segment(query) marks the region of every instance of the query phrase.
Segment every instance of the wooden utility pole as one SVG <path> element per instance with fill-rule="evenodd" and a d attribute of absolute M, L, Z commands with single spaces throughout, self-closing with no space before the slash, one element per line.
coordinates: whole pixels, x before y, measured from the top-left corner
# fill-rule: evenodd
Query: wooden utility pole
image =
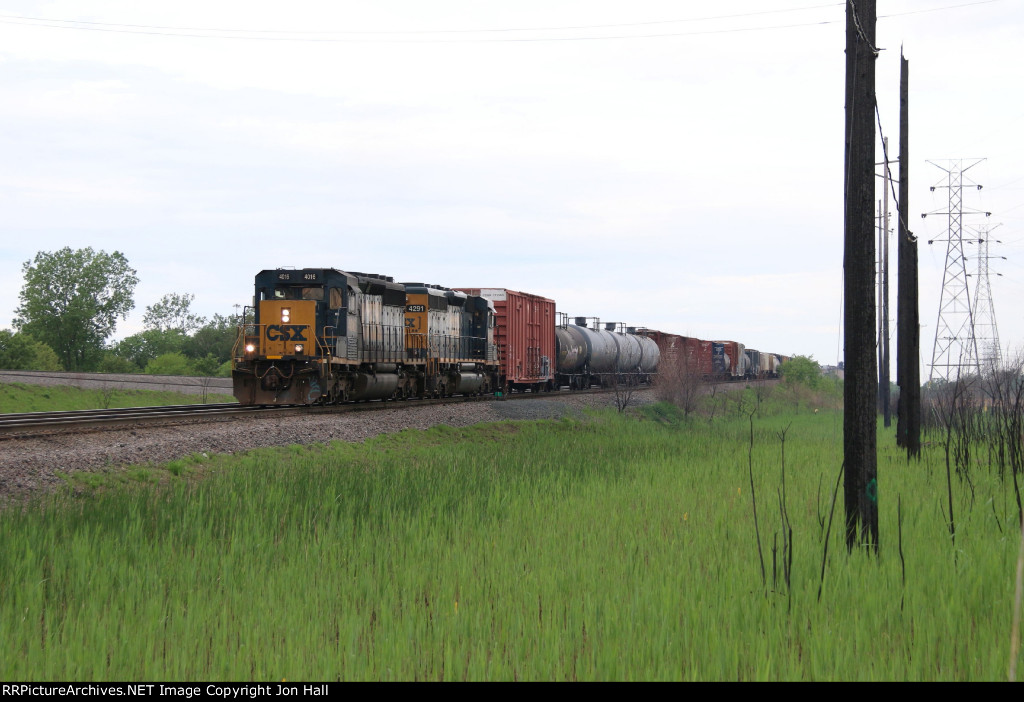
<path fill-rule="evenodd" d="M 898 245 L 897 380 L 900 390 L 897 424 L 897 442 L 907 450 L 908 457 L 920 458 L 921 389 L 920 384 L 920 330 L 919 326 L 917 240 L 908 228 L 909 216 L 909 63 L 901 54 L 900 105 L 900 165 L 898 219 Z"/>
<path fill-rule="evenodd" d="M 879 337 L 878 342 L 880 353 L 879 394 L 881 399 L 881 409 L 884 420 L 884 427 L 888 428 L 891 424 L 890 397 L 890 359 L 889 336 L 889 248 L 888 244 L 889 230 L 889 195 L 890 181 L 889 177 L 888 138 L 883 136 L 883 205 L 881 209 L 882 235 L 881 268 L 881 292 L 879 310 L 882 332 Z"/>
<path fill-rule="evenodd" d="M 844 310 L 845 370 L 844 397 L 844 498 L 846 512 L 846 537 L 848 549 L 852 550 L 859 541 L 878 549 L 877 495 L 876 410 L 878 374 L 875 353 L 875 309 L 874 192 L 875 170 L 875 39 L 876 9 L 875 0 L 847 0 L 846 87 L 844 281 Z"/>

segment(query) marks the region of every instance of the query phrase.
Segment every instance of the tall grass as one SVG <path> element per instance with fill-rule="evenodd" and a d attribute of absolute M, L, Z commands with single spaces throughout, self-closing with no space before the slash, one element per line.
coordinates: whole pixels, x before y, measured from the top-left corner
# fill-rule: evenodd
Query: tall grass
<path fill-rule="evenodd" d="M 879 455 L 881 553 L 848 555 L 835 530 L 820 601 L 818 591 L 827 517 L 842 445 L 831 417 L 803 414 L 755 419 L 751 460 L 769 574 L 762 582 L 749 499 L 749 420 L 686 420 L 663 406 L 640 418 L 607 414 L 588 419 L 410 431 L 354 445 L 296 446 L 172 465 L 158 486 L 103 488 L 0 513 L 0 678 L 11 679 L 677 680 L 1006 679 L 1015 556 L 1014 498 L 996 477 L 975 479 L 973 509 L 967 489 L 956 489 L 963 508 L 954 549 L 946 531 L 938 457 L 909 466 L 893 445 Z M 792 573 L 787 582 L 770 546 L 782 543 L 780 432 L 786 427 L 786 519 L 792 527 Z M 896 546 L 902 534 L 906 578 Z"/>

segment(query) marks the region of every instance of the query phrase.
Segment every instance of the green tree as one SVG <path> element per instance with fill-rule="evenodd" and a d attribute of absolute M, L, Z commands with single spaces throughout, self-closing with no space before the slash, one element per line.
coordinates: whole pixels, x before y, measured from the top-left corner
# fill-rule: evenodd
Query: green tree
<path fill-rule="evenodd" d="M 785 382 L 790 383 L 801 384 L 812 389 L 818 388 L 822 382 L 821 370 L 819 364 L 810 356 L 795 356 L 781 366 L 780 372 Z"/>
<path fill-rule="evenodd" d="M 191 304 L 194 300 L 194 295 L 186 293 L 181 295 L 171 293 L 163 296 L 157 303 L 147 306 L 143 321 L 147 329 L 155 330 L 163 332 L 170 331 L 177 331 L 182 334 L 187 335 L 203 326 L 206 321 L 203 317 L 191 313 Z"/>
<path fill-rule="evenodd" d="M 0 368 L 11 370 L 57 371 L 62 370 L 59 360 L 53 350 L 47 345 L 37 341 L 25 333 L 15 333 L 8 330 L 0 330 Z"/>
<path fill-rule="evenodd" d="M 129 374 L 142 372 L 142 368 L 128 360 L 117 355 L 111 348 L 104 352 L 102 359 L 96 367 L 97 372 L 106 373 Z"/>
<path fill-rule="evenodd" d="M 237 321 L 233 318 L 223 316 L 219 314 L 214 314 L 212 319 L 196 331 L 184 341 L 183 352 L 190 357 L 196 359 L 202 359 L 209 355 L 213 355 L 222 363 L 229 360 L 238 334 Z"/>
<path fill-rule="evenodd" d="M 165 354 L 181 352 L 187 339 L 186 335 L 175 329 L 163 331 L 155 329 L 148 329 L 144 331 L 125 338 L 113 345 L 111 349 L 115 355 L 130 362 L 136 366 L 138 370 L 143 370 L 151 360 Z"/>
<path fill-rule="evenodd" d="M 205 357 L 192 360 L 190 364 L 190 375 L 209 377 L 214 377 L 219 375 L 219 371 L 222 364 L 215 356 L 209 354 Z"/>
<path fill-rule="evenodd" d="M 183 376 L 192 374 L 192 365 L 184 355 L 179 352 L 163 354 L 152 360 L 146 366 L 144 373 L 154 375 L 170 375 Z"/>
<path fill-rule="evenodd" d="M 75 250 L 66 247 L 56 252 L 40 252 L 23 266 L 24 282 L 14 324 L 19 331 L 26 333 L 52 348 L 66 370 L 89 370 L 101 360 L 105 341 L 113 333 L 118 318 L 124 319 L 134 306 L 132 295 L 139 278 L 120 252 L 95 251 L 90 247 Z"/>

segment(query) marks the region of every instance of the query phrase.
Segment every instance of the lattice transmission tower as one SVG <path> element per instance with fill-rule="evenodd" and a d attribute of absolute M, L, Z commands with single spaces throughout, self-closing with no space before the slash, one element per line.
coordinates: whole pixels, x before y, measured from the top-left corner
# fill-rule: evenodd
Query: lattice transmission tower
<path fill-rule="evenodd" d="M 980 374 L 979 356 L 974 327 L 974 310 L 972 306 L 964 249 L 964 217 L 979 214 L 991 215 L 974 210 L 964 210 L 962 194 L 964 173 L 985 160 L 977 159 L 964 166 L 963 159 L 947 160 L 944 164 L 927 161 L 946 173 L 945 183 L 932 186 L 929 190 L 948 189 L 948 210 L 922 214 L 923 219 L 930 214 L 947 216 L 948 226 L 943 238 L 931 239 L 928 243 L 947 242 L 946 260 L 929 380 L 941 378 L 950 383 L 967 374 Z M 981 189 L 981 185 L 969 181 L 969 186 Z"/>
<path fill-rule="evenodd" d="M 1000 225 L 990 226 L 986 224 L 978 227 L 978 269 L 974 294 L 974 307 L 972 312 L 977 350 L 982 371 L 988 373 L 1000 368 L 1001 362 L 1000 343 L 991 287 L 989 261 L 993 259 L 1005 260 L 1006 256 L 993 256 L 989 254 L 990 232 Z"/>

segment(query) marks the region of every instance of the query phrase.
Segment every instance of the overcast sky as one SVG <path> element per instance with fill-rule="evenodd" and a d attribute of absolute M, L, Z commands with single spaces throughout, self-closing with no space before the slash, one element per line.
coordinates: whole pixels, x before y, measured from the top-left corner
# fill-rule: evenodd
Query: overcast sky
<path fill-rule="evenodd" d="M 845 5 L 799 0 L 606 2 L 602 0 L 279 2 L 209 0 L 166 2 L 0 2 L 0 326 L 10 325 L 22 284 L 22 265 L 38 251 L 85 247 L 123 252 L 139 274 L 135 312 L 118 327 L 118 337 L 140 330 L 143 310 L 168 292 L 194 293 L 196 312 L 230 314 L 251 300 L 253 276 L 262 269 L 288 266 L 367 271 L 450 286 L 509 287 L 554 298 L 560 311 L 711 339 L 731 339 L 768 352 L 810 354 L 825 364 L 841 359 Z M 920 239 L 923 378 L 927 378 L 945 262 L 945 245 L 924 243 L 945 233 L 945 217 L 919 214 L 947 210 L 944 172 L 926 161 L 986 158 L 968 173 L 984 190 L 964 190 L 964 207 L 992 212 L 991 218 L 966 217 L 967 224 L 993 226 L 993 291 L 1002 345 L 1017 349 L 1024 343 L 1024 320 L 1016 304 L 1024 297 L 1024 94 L 1021 77 L 1024 4 L 1019 0 L 879 0 L 877 90 L 882 128 L 897 156 L 900 46 L 910 62 L 911 226 Z M 895 252 L 891 302 L 895 319 Z"/>

